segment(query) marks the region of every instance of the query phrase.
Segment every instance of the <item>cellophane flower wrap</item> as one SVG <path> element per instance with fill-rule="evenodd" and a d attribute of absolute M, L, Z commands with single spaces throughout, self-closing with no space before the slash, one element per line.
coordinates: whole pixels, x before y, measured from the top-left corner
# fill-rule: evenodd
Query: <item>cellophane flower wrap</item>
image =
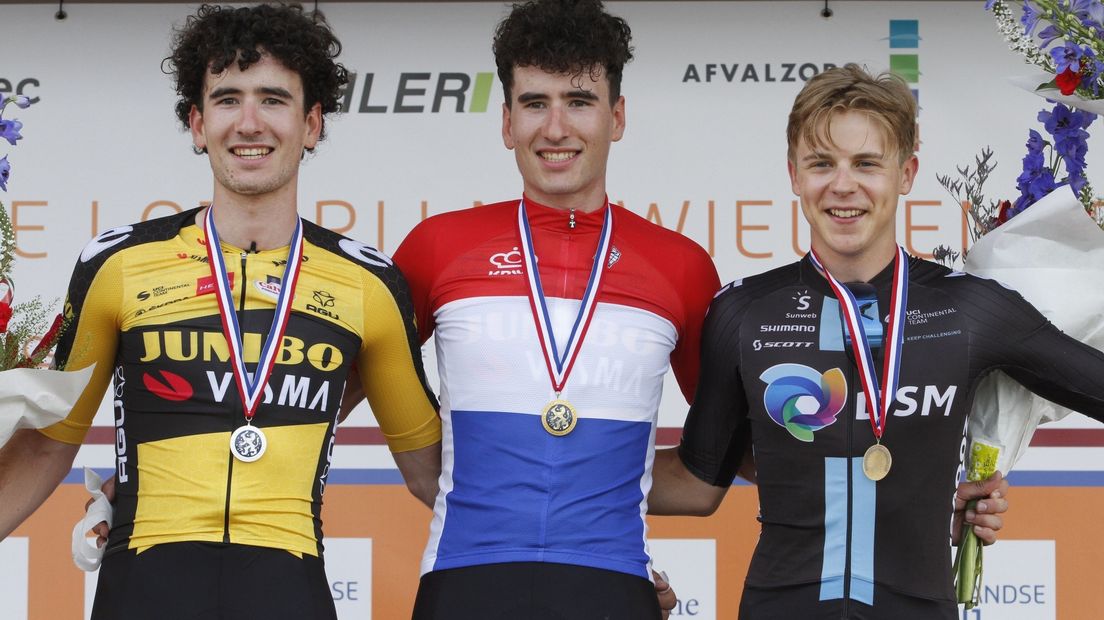
<path fill-rule="evenodd" d="M 86 386 L 92 371 L 90 367 L 74 373 L 48 369 L 52 361 L 52 353 L 67 323 L 60 314 L 49 323 L 49 306 L 37 297 L 15 304 L 15 290 L 12 272 L 16 248 L 15 235 L 6 209 L 0 201 L 0 446 L 4 445 L 16 430 L 22 428 L 42 428 L 58 422 L 67 415 Z M 5 117 L 5 110 L 12 106 L 18 109 L 27 109 L 33 101 L 24 96 L 11 96 L 0 93 L 0 146 L 16 147 L 22 139 L 23 124 L 19 119 Z M 0 160 L 0 191 L 7 192 L 12 173 L 12 166 L 6 153 Z"/>
<path fill-rule="evenodd" d="M 1085 173 L 1088 132 L 1098 113 L 1104 113 L 1104 5 L 1098 0 L 1027 0 L 1019 4 L 1019 19 L 1008 2 L 990 0 L 986 4 L 1012 49 L 1045 73 L 1012 79 L 1013 83 L 1046 99 L 1053 105 L 1037 114 L 1045 132 L 1029 129 L 1016 200 L 985 200 L 981 187 L 995 164 L 990 163 L 992 152 L 984 149 L 974 168 L 958 168 L 959 179 L 938 178 L 951 194 L 967 205 L 973 245 L 964 258 L 966 272 L 995 280 L 1017 291 L 1068 335 L 1104 351 L 1104 230 L 1100 229 L 1104 218 Z M 1036 396 L 998 370 L 985 378 L 977 388 L 968 424 L 967 479 L 982 480 L 996 470 L 1010 472 L 1029 444 L 1037 425 L 1065 417 L 1070 411 Z M 982 569 L 982 545 L 966 523 L 955 562 L 957 599 L 969 609 L 977 605 Z M 936 257 L 952 262 L 958 256 L 945 248 L 937 248 Z"/>

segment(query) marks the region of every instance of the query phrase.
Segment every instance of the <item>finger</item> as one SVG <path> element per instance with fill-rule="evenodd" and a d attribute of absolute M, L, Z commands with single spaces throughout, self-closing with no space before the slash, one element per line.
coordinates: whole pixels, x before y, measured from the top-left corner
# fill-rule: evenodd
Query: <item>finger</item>
<path fill-rule="evenodd" d="M 96 500 L 93 498 L 91 498 L 86 501 L 85 508 L 86 513 L 88 510 L 94 502 Z"/>
<path fill-rule="evenodd" d="M 1008 510 L 1009 504 L 1007 500 L 999 496 L 978 501 L 975 511 L 979 514 L 986 514 L 995 515 L 1004 513 Z"/>
<path fill-rule="evenodd" d="M 1003 518 L 997 514 L 982 514 L 971 511 L 966 511 L 966 521 L 972 525 L 979 526 L 995 530 L 1000 530 L 1003 526 Z"/>
<path fill-rule="evenodd" d="M 997 538 L 997 532 L 992 529 L 980 526 L 974 526 L 974 532 L 978 539 L 982 541 L 983 545 L 988 546 L 996 542 Z"/>
<path fill-rule="evenodd" d="M 1000 471 L 996 471 L 993 475 L 984 480 L 960 483 L 957 488 L 954 499 L 956 511 L 963 509 L 970 500 L 978 499 L 988 497 L 995 492 L 1001 492 L 1001 496 L 1006 492 L 1008 487 L 1007 482 L 1003 480 L 1003 475 Z"/>

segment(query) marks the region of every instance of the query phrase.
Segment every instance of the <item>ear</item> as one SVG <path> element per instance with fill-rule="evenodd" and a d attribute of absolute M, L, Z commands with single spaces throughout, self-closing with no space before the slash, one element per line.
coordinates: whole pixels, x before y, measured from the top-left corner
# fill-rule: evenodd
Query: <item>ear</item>
<path fill-rule="evenodd" d="M 306 131 L 304 145 L 305 149 L 312 149 L 316 147 L 322 130 L 322 119 L 321 104 L 316 102 L 307 113 L 306 118 Z"/>
<path fill-rule="evenodd" d="M 198 150 L 205 149 L 207 145 L 205 136 L 202 112 L 193 104 L 189 112 L 189 126 L 193 141 L 194 147 Z"/>
<path fill-rule="evenodd" d="M 502 122 L 502 137 L 505 147 L 509 150 L 513 150 L 516 145 L 511 133 L 512 127 L 510 111 L 510 107 L 507 103 L 503 103 L 502 109 L 503 113 Z"/>
<path fill-rule="evenodd" d="M 795 162 L 792 160 L 787 158 L 787 166 L 788 172 L 791 182 L 791 188 L 794 195 L 799 196 L 801 195 L 797 177 L 797 170 Z"/>
<path fill-rule="evenodd" d="M 620 95 L 618 100 L 614 105 L 612 110 L 614 123 L 612 137 L 612 141 L 618 141 L 623 137 L 626 126 L 625 97 Z"/>
<path fill-rule="evenodd" d="M 902 166 L 902 172 L 901 181 L 898 194 L 905 195 L 910 192 L 918 170 L 918 157 L 913 153 Z"/>

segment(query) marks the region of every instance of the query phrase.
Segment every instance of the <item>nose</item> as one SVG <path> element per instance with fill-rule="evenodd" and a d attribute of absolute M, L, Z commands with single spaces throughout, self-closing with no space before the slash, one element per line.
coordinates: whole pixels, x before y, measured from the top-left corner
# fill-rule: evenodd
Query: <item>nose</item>
<path fill-rule="evenodd" d="M 845 166 L 838 166 L 830 184 L 830 189 L 836 193 L 849 193 L 855 191 L 856 183 L 852 168 Z"/>
<path fill-rule="evenodd" d="M 556 142 L 568 137 L 568 130 L 569 122 L 566 116 L 565 110 L 562 106 L 554 105 L 549 107 L 542 126 L 542 137 L 552 142 Z"/>
<path fill-rule="evenodd" d="M 236 130 L 239 134 L 247 136 L 254 136 L 260 134 L 263 128 L 263 122 L 259 113 L 259 107 L 256 103 L 250 102 L 246 102 L 240 108 L 240 115 L 237 123 Z"/>

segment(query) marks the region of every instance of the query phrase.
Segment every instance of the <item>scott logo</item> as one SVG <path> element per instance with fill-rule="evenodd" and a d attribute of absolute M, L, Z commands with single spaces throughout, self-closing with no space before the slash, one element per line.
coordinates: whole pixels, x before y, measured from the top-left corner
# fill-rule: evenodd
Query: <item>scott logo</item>
<path fill-rule="evenodd" d="M 190 384 L 181 376 L 165 370 L 159 370 L 162 381 L 147 373 L 143 373 L 142 379 L 145 386 L 150 392 L 166 400 L 177 402 L 189 400 L 193 395 L 194 391 Z"/>

